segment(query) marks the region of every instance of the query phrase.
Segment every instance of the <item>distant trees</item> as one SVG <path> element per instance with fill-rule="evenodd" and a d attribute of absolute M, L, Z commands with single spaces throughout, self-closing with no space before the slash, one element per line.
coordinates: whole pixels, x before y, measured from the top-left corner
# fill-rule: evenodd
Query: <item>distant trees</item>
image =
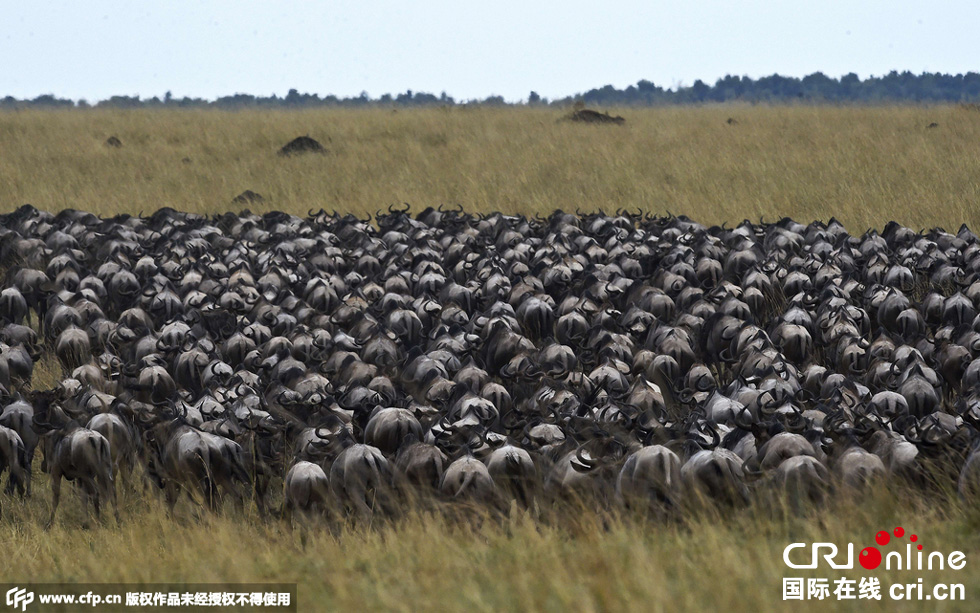
<path fill-rule="evenodd" d="M 864 104 L 897 103 L 948 103 L 980 101 L 980 74 L 950 75 L 935 73 L 913 74 L 909 72 L 900 73 L 894 71 L 880 77 L 871 77 L 862 81 L 854 72 L 835 79 L 819 72 L 801 78 L 787 77 L 776 74 L 756 79 L 729 75 L 718 79 L 712 87 L 699 80 L 690 86 L 667 91 L 647 81 L 640 81 L 635 88 L 631 86 L 621 91 L 608 86 L 591 90 L 569 99 L 580 99 L 589 103 L 611 106 L 628 105 L 659 105 L 741 101 L 753 103 L 841 103 Z M 560 104 L 567 103 L 568 99 L 554 101 Z"/>
<path fill-rule="evenodd" d="M 9 109 L 25 107 L 46 108 L 59 108 L 74 107 L 76 103 L 67 99 L 61 99 L 49 94 L 38 96 L 31 100 L 18 100 L 10 96 L 7 96 L 0 100 L 0 109 Z"/>
<path fill-rule="evenodd" d="M 885 75 L 862 80 L 852 72 L 837 79 L 818 72 L 799 78 L 775 74 L 755 79 L 743 76 L 726 75 L 710 85 L 699 79 L 691 85 L 667 89 L 645 79 L 621 89 L 607 85 L 567 97 L 549 100 L 543 98 L 535 91 L 531 91 L 525 104 L 532 106 L 542 105 L 565 106 L 578 102 L 596 106 L 651 106 L 719 103 L 736 101 L 752 103 L 858 104 L 909 103 L 980 103 L 980 74 L 974 72 L 953 75 L 938 73 L 891 72 Z M 482 99 L 459 102 L 444 92 L 439 95 L 409 90 L 399 94 L 384 94 L 373 100 L 366 91 L 349 98 L 300 92 L 291 88 L 284 98 L 273 95 L 266 97 L 237 93 L 210 101 L 199 98 L 175 98 L 169 90 L 162 98 L 142 99 L 138 96 L 115 96 L 91 105 L 83 101 L 76 102 L 47 94 L 31 99 L 0 98 L 0 109 L 39 108 L 87 108 L 91 106 L 118 108 L 169 108 L 206 107 L 224 109 L 259 108 L 290 108 L 396 106 L 452 106 L 457 104 L 499 106 L 508 104 L 500 95 L 492 95 Z"/>

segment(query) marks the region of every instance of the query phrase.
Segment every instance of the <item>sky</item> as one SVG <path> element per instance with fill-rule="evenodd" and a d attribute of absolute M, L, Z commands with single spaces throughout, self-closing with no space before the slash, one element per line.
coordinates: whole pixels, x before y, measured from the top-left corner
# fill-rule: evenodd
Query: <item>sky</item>
<path fill-rule="evenodd" d="M 290 88 L 321 95 L 356 96 L 365 91 L 372 97 L 409 91 L 447 94 L 461 101 L 499 95 L 510 101 L 524 100 L 532 90 L 547 98 L 562 97 L 610 84 L 620 89 L 644 79 L 671 89 L 700 79 L 710 84 L 728 74 L 757 78 L 768 75 L 801 76 L 820 71 L 834 78 L 852 72 L 863 78 L 895 71 L 961 73 L 980 70 L 980 3 L 967 0 L 935 2 L 836 0 L 578 1 L 546 2 L 499 0 L 491 2 L 362 0 L 349 2 L 216 0 L 88 0 L 84 1 L 0 0 L 0 97 L 32 98 L 42 94 L 93 102 L 115 95 L 215 97 L 237 93 L 284 96 Z"/>

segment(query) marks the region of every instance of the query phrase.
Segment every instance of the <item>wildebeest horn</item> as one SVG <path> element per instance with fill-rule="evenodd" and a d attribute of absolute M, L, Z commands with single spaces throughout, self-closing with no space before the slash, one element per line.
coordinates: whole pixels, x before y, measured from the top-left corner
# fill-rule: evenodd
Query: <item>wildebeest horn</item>
<path fill-rule="evenodd" d="M 527 418 L 522 416 L 516 409 L 514 406 L 509 409 L 502 414 L 501 414 L 499 419 L 501 427 L 505 429 L 506 431 L 511 432 L 524 428 L 528 422 Z"/>
<path fill-rule="evenodd" d="M 322 445 L 323 444 L 322 440 L 328 440 L 335 434 L 331 432 L 324 427 L 319 426 L 314 429 L 314 434 L 317 438 L 308 442 L 308 444 Z"/>
<path fill-rule="evenodd" d="M 32 424 L 37 427 L 41 429 L 48 430 L 55 430 L 59 427 L 55 425 L 48 421 L 43 421 L 39 419 L 37 415 L 32 417 Z"/>
<path fill-rule="evenodd" d="M 580 446 L 575 453 L 575 458 L 576 462 L 571 463 L 572 468 L 578 472 L 588 472 L 595 469 L 598 465 L 598 461 L 589 458 L 585 458 L 583 454 L 584 446 Z"/>

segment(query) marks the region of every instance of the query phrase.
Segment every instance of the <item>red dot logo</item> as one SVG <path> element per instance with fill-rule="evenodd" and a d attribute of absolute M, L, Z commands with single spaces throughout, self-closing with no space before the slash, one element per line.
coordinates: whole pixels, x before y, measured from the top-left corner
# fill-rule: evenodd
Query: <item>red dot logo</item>
<path fill-rule="evenodd" d="M 894 534 L 896 537 L 900 537 L 904 536 L 905 533 L 904 528 L 900 527 L 896 527 L 894 530 Z"/>
<path fill-rule="evenodd" d="M 917 535 L 914 535 L 914 534 L 910 536 L 910 541 L 915 542 L 917 541 Z"/>
<path fill-rule="evenodd" d="M 883 546 L 887 545 L 890 541 L 890 534 L 886 531 L 881 531 L 876 534 L 875 541 L 879 546 Z"/>
<path fill-rule="evenodd" d="M 879 550 L 875 547 L 871 546 L 872 547 L 867 547 L 860 552 L 859 557 L 859 562 L 862 567 L 868 570 L 874 570 L 881 564 L 882 556 Z"/>

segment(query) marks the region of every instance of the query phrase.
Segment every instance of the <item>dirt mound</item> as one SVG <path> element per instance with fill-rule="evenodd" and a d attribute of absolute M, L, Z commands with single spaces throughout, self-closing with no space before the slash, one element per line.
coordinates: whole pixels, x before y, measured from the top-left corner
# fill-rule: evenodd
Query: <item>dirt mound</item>
<path fill-rule="evenodd" d="M 305 153 L 326 153 L 326 149 L 316 140 L 308 136 L 301 136 L 294 139 L 285 145 L 279 150 L 278 154 L 282 156 L 288 156 Z"/>
<path fill-rule="evenodd" d="M 927 125 L 927 129 L 931 129 L 938 128 L 939 126 L 939 124 L 935 122 L 933 122 Z"/>
<path fill-rule="evenodd" d="M 237 204 L 248 204 L 258 202 L 264 202 L 265 198 L 259 193 L 247 189 L 232 200 L 232 203 Z"/>
<path fill-rule="evenodd" d="M 120 139 L 113 135 L 106 140 L 104 144 L 107 146 L 117 148 L 122 147 L 122 143 Z"/>
<path fill-rule="evenodd" d="M 611 116 L 608 112 L 603 113 L 590 109 L 580 109 L 573 112 L 566 118 L 571 121 L 590 123 L 625 124 L 625 119 L 620 116 Z"/>

